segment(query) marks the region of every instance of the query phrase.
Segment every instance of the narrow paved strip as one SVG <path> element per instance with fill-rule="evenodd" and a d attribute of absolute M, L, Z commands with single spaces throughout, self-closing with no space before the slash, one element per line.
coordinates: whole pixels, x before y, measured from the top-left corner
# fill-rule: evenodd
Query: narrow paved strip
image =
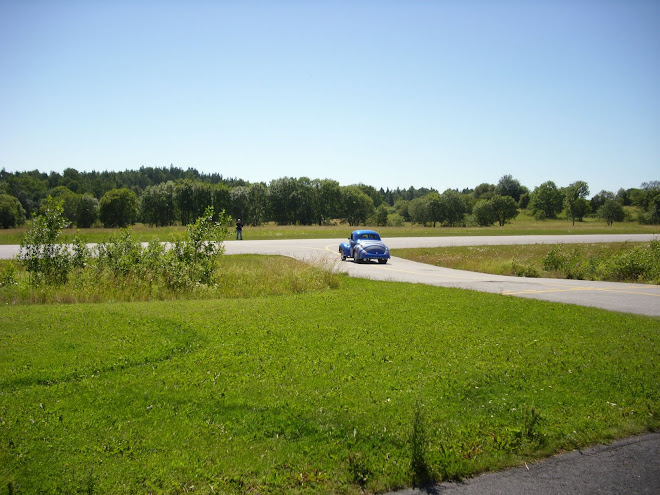
<path fill-rule="evenodd" d="M 499 472 L 486 474 L 458 483 L 448 482 L 424 489 L 410 489 L 392 493 L 389 495 L 411 495 L 434 494 L 463 495 L 492 495 L 496 494 L 517 495 L 555 495 L 559 494 L 586 495 L 596 494 L 605 495 L 629 495 L 656 494 L 660 492 L 660 433 L 651 433 L 614 442 L 609 445 L 603 445 L 559 455 L 542 461 Z"/>

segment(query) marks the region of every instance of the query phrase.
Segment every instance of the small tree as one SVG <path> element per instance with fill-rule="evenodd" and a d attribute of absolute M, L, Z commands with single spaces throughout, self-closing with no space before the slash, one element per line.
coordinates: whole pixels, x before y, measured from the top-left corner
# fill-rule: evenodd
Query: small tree
<path fill-rule="evenodd" d="M 49 195 L 62 204 L 63 212 L 63 216 L 71 223 L 75 222 L 77 209 L 81 195 L 75 193 L 65 186 L 57 186 L 50 191 Z"/>
<path fill-rule="evenodd" d="M 493 209 L 493 205 L 491 201 L 482 199 L 477 201 L 473 208 L 473 214 L 479 226 L 491 226 L 496 220 L 496 218 Z"/>
<path fill-rule="evenodd" d="M 214 276 L 218 258 L 224 253 L 223 240 L 227 237 L 228 231 L 229 219 L 222 210 L 216 216 L 213 207 L 207 207 L 203 216 L 198 218 L 195 223 L 187 226 L 184 240 L 175 242 L 172 248 L 171 253 L 186 269 L 188 279 L 193 283 L 210 284 L 214 283 Z M 214 221 L 214 217 L 219 219 Z"/>
<path fill-rule="evenodd" d="M 465 214 L 467 209 L 466 205 L 460 193 L 451 189 L 447 189 L 440 195 L 442 214 L 440 218 L 442 222 L 447 222 L 450 227 L 453 227 L 462 223 Z"/>
<path fill-rule="evenodd" d="M 582 219 L 588 212 L 590 208 L 588 202 L 585 198 L 589 193 L 589 188 L 586 182 L 582 181 L 578 181 L 571 184 L 564 189 L 564 200 L 567 216 L 572 219 L 572 223 L 574 226 L 576 218 L 577 219 L 582 222 Z"/>
<path fill-rule="evenodd" d="M 0 194 L 0 225 L 5 229 L 24 224 L 26 213 L 19 200 L 13 196 L 6 194 Z"/>
<path fill-rule="evenodd" d="M 602 190 L 597 194 L 592 197 L 590 201 L 590 206 L 592 210 L 597 212 L 604 203 L 609 200 L 615 200 L 615 194 L 609 191 Z"/>
<path fill-rule="evenodd" d="M 431 221 L 431 217 L 428 199 L 426 196 L 416 198 L 410 201 L 407 206 L 407 212 L 411 221 L 414 223 L 417 223 L 425 225 Z"/>
<path fill-rule="evenodd" d="M 135 223 L 137 216 L 137 198 L 134 192 L 126 188 L 109 190 L 101 199 L 99 206 L 99 216 L 105 227 L 119 227 L 124 228 Z"/>
<path fill-rule="evenodd" d="M 547 181 L 534 189 L 531 195 L 530 200 L 529 207 L 536 218 L 540 219 L 555 218 L 561 212 L 563 203 L 563 194 L 552 181 Z"/>
<path fill-rule="evenodd" d="M 607 223 L 608 226 L 610 226 L 616 221 L 623 221 L 625 216 L 623 207 L 618 201 L 611 199 L 613 200 L 608 200 L 599 208 L 597 213 L 598 217 L 604 219 Z"/>
<path fill-rule="evenodd" d="M 348 222 L 350 226 L 357 226 L 364 222 L 374 213 L 375 209 L 373 200 L 357 186 L 341 186 L 341 213 L 343 218 Z"/>
<path fill-rule="evenodd" d="M 501 196 L 509 196 L 513 198 L 516 203 L 519 201 L 521 195 L 527 191 L 527 188 L 521 185 L 519 181 L 513 178 L 512 175 L 505 175 L 501 177 L 497 185 L 494 189 L 494 194 Z"/>
<path fill-rule="evenodd" d="M 388 219 L 389 209 L 385 203 L 381 203 L 381 205 L 376 209 L 375 218 L 375 222 L 377 226 L 388 226 Z"/>
<path fill-rule="evenodd" d="M 78 203 L 75 222 L 77 227 L 84 228 L 88 228 L 92 226 L 98 217 L 99 201 L 93 196 L 86 193 L 80 199 Z"/>
<path fill-rule="evenodd" d="M 515 218 L 518 214 L 517 202 L 510 196 L 502 196 L 496 195 L 491 200 L 493 214 L 500 226 L 504 226 L 506 222 Z"/>
<path fill-rule="evenodd" d="M 33 275 L 32 282 L 38 284 L 42 281 L 53 284 L 61 284 L 65 283 L 71 270 L 77 266 L 83 267 L 88 254 L 84 245 L 79 238 L 74 239 L 73 253 L 71 253 L 66 245 L 56 243 L 62 228 L 66 226 L 68 222 L 63 216 L 63 209 L 61 203 L 53 201 L 49 196 L 44 214 L 34 217 L 31 226 L 26 232 L 20 247 L 19 258 L 28 272 Z"/>

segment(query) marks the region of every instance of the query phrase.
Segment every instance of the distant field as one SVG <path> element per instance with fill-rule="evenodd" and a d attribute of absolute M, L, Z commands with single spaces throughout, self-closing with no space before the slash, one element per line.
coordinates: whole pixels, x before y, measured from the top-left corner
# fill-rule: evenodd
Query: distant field
<path fill-rule="evenodd" d="M 485 227 L 426 227 L 419 225 L 408 225 L 401 227 L 370 226 L 361 228 L 375 228 L 384 237 L 396 237 L 506 235 L 565 234 L 605 234 L 628 233 L 660 233 L 660 225 L 641 225 L 636 222 L 621 222 L 609 227 L 602 220 L 589 218 L 582 222 L 578 222 L 573 226 L 571 222 L 564 219 L 539 221 L 534 219 L 525 213 L 521 213 L 513 222 L 502 227 L 497 226 Z M 244 240 L 292 239 L 305 238 L 340 238 L 347 237 L 349 233 L 357 227 L 352 227 L 347 224 L 327 226 L 280 226 L 273 223 L 257 227 L 245 226 Z M 162 241 L 169 240 L 171 236 L 183 231 L 184 227 L 178 226 L 157 228 L 138 224 L 131 228 L 133 235 L 143 243 L 157 238 Z M 102 242 L 107 240 L 110 234 L 118 229 L 91 228 L 78 231 L 87 242 Z M 14 229 L 0 230 L 0 244 L 20 244 L 26 226 Z M 76 233 L 76 229 L 64 229 L 63 235 L 72 236 Z"/>
<path fill-rule="evenodd" d="M 367 493 L 399 488 L 429 479 L 455 479 L 565 450 L 660 427 L 660 320 L 587 308 L 430 286 L 375 282 L 341 276 L 339 288 L 277 296 L 191 301 L 1 306 L 0 316 L 0 486 L 12 493 Z"/>

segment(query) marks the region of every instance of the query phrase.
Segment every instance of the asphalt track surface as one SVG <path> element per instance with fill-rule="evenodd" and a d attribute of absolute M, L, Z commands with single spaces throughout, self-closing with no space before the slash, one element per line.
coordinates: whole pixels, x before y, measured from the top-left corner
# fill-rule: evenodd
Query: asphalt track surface
<path fill-rule="evenodd" d="M 227 254 L 269 254 L 289 256 L 306 262 L 323 264 L 353 276 L 385 281 L 420 283 L 445 287 L 467 289 L 519 297 L 539 299 L 555 302 L 595 307 L 620 312 L 625 312 L 651 316 L 660 316 L 660 286 L 636 284 L 501 276 L 437 267 L 394 257 L 385 266 L 375 262 L 359 264 L 348 260 L 341 263 L 338 248 L 343 239 L 329 239 L 315 240 L 300 240 L 254 241 L 225 241 Z M 659 236 L 641 234 L 625 235 L 603 235 L 487 236 L 469 237 L 387 238 L 383 239 L 390 249 L 421 247 L 579 243 L 622 242 L 626 241 L 647 242 Z"/>
<path fill-rule="evenodd" d="M 660 317 L 660 287 L 651 285 L 498 276 L 436 267 L 393 257 L 388 264 L 368 263 L 361 264 L 340 260 L 338 245 L 344 239 L 324 240 L 225 241 L 226 254 L 265 254 L 289 256 L 302 261 L 321 264 L 356 277 L 362 277 L 376 280 L 418 283 L 497 293 L 508 296 L 532 298 L 562 303 L 590 306 L 616 311 Z M 540 495 L 561 494 L 660 494 L 660 433 L 651 433 L 605 445 L 558 455 L 548 459 L 501 472 L 489 473 L 458 483 L 444 483 L 423 489 L 400 490 L 396 495 L 447 494 L 451 495 L 496 494 L 536 494 Z M 490 236 L 468 237 L 390 238 L 383 240 L 391 249 L 421 247 L 617 242 L 647 242 L 659 236 L 651 235 L 607 235 L 563 236 L 547 235 L 543 236 Z M 0 246 L 0 258 L 9 259 L 18 255 L 18 246 Z"/>
<path fill-rule="evenodd" d="M 660 493 L 660 433 L 652 433 L 614 442 L 608 445 L 579 450 L 515 468 L 494 473 L 489 473 L 457 483 L 448 482 L 423 489 L 412 489 L 395 492 L 389 495 L 411 495 L 434 494 L 459 495 L 555 495 L 560 494 L 583 495 L 599 494 L 604 495 L 635 495 Z"/>

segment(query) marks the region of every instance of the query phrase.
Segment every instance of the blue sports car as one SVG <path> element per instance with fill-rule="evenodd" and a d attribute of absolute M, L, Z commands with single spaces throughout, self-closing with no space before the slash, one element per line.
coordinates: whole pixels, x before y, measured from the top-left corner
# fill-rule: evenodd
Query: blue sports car
<path fill-rule="evenodd" d="M 382 241 L 378 233 L 372 230 L 354 230 L 348 240 L 350 242 L 344 242 L 339 245 L 339 252 L 343 262 L 347 258 L 353 258 L 355 262 L 359 263 L 365 261 L 375 259 L 380 263 L 386 263 L 390 256 L 389 249 Z"/>

